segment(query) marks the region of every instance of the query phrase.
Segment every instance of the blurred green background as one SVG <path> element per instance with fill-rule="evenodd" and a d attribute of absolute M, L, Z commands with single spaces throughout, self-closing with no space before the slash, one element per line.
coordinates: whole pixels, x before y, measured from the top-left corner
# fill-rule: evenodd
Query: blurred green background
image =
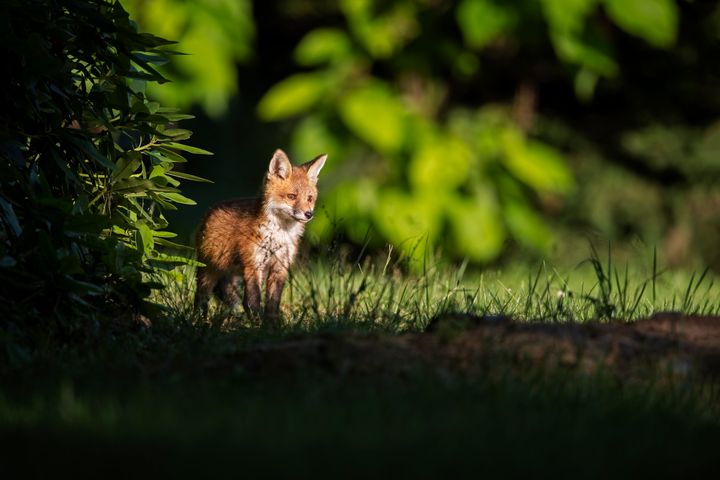
<path fill-rule="evenodd" d="M 649 251 L 656 247 L 667 265 L 689 267 L 707 264 L 720 271 L 720 189 L 720 8 L 715 1 L 636 0 L 520 0 L 513 2 L 485 0 L 343 0 L 339 1 L 275 0 L 121 0 L 142 29 L 180 42 L 175 48 L 190 55 L 178 57 L 163 70 L 174 82 L 154 87 L 150 93 L 166 105 L 182 107 L 198 116 L 185 127 L 194 131 L 193 144 L 216 153 L 187 163 L 188 172 L 212 179 L 216 184 L 186 184 L 184 192 L 199 204 L 168 215 L 175 229 L 188 237 L 208 206 L 224 198 L 256 194 L 272 150 L 282 146 L 298 164 L 324 152 L 330 157 L 321 177 L 320 205 L 306 237 L 312 245 L 324 245 L 333 240 L 379 248 L 390 242 L 419 268 L 426 253 L 483 265 L 544 256 L 559 264 L 587 258 L 588 242 L 611 243 L 620 252 Z"/>

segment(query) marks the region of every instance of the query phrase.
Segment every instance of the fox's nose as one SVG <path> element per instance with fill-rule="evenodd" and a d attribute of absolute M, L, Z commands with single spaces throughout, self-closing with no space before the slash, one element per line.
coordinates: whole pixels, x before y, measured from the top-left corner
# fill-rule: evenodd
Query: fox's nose
<path fill-rule="evenodd" d="M 306 211 L 304 214 L 307 219 L 310 220 L 313 216 L 313 211 Z"/>

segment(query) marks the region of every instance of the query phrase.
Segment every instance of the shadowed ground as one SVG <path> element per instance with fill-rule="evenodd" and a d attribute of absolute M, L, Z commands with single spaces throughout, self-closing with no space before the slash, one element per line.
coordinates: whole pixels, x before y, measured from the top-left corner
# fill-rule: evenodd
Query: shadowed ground
<path fill-rule="evenodd" d="M 465 314 L 448 314 L 434 318 L 424 333 L 410 333 L 394 336 L 370 334 L 322 335 L 253 346 L 207 365 L 210 371 L 233 367 L 257 375 L 321 370 L 340 375 L 353 374 L 401 375 L 422 368 L 477 374 L 492 368 L 495 361 L 523 367 L 560 367 L 584 373 L 610 373 L 623 381 L 647 379 L 649 374 L 669 380 L 700 376 L 715 378 L 720 372 L 720 317 L 685 316 L 673 313 L 660 313 L 650 318 L 630 323 L 541 323 L 515 322 L 503 317 L 482 317 Z"/>
<path fill-rule="evenodd" d="M 393 335 L 370 333 L 332 332 L 231 344 L 232 333 L 219 333 L 217 338 L 183 345 L 174 356 L 155 345 L 147 347 L 154 355 L 131 356 L 116 364 L 99 357 L 95 369 L 63 367 L 64 381 L 45 371 L 4 383 L 0 391 L 0 459 L 7 472 L 44 477 L 59 471 L 120 476 L 163 473 L 185 478 L 222 476 L 371 478 L 395 473 L 426 479 L 459 475 L 515 477 L 546 476 L 581 478 L 672 478 L 709 475 L 720 467 L 717 379 L 720 350 L 720 318 L 662 314 L 634 323 L 574 324 L 520 323 L 501 317 L 448 314 L 434 318 L 426 332 Z M 108 351 L 107 356 L 117 362 L 121 355 Z"/>

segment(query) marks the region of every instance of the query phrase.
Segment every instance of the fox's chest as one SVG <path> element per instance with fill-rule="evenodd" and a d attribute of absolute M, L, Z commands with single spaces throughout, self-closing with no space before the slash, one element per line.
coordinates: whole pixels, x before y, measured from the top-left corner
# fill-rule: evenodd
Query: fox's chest
<path fill-rule="evenodd" d="M 297 252 L 298 244 L 303 232 L 302 224 L 294 224 L 289 226 L 285 226 L 272 222 L 261 224 L 259 231 L 259 235 L 260 241 L 255 250 L 255 262 L 258 267 L 264 267 L 276 261 L 287 268 L 291 265 Z"/>

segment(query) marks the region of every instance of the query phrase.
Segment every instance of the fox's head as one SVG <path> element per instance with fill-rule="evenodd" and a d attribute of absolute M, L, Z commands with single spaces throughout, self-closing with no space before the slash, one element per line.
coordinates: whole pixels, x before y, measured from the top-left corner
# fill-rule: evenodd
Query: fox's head
<path fill-rule="evenodd" d="M 266 207 L 274 214 L 284 219 L 305 223 L 313 218 L 317 192 L 317 181 L 319 173 L 326 161 L 327 155 L 323 154 L 308 162 L 298 166 L 293 166 L 283 150 L 277 149 L 273 155 L 270 162 L 265 184 L 264 199 Z"/>

